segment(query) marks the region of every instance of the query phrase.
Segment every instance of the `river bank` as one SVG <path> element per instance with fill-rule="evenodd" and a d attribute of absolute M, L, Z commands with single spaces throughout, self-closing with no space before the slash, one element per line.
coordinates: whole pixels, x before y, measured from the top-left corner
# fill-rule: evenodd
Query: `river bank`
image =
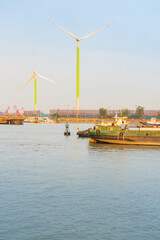
<path fill-rule="evenodd" d="M 26 117 L 25 121 L 24 122 L 30 123 L 47 124 L 52 124 L 65 123 L 67 122 L 71 124 L 72 123 L 83 123 L 100 124 L 105 122 L 109 122 L 113 121 L 113 118 L 64 118 L 52 119 L 48 117 Z M 141 121 L 142 122 L 146 122 L 146 120 L 144 119 L 127 119 L 127 124 L 137 124 Z"/>
<path fill-rule="evenodd" d="M 107 118 L 103 119 L 101 118 L 60 118 L 58 119 L 57 119 L 52 120 L 56 123 L 65 123 L 63 122 L 75 123 L 79 122 L 80 123 L 93 123 L 97 124 L 95 123 L 110 122 L 114 120 L 111 118 Z M 127 124 L 137 124 L 141 121 L 142 122 L 146 122 L 146 120 L 144 119 L 127 119 Z"/>

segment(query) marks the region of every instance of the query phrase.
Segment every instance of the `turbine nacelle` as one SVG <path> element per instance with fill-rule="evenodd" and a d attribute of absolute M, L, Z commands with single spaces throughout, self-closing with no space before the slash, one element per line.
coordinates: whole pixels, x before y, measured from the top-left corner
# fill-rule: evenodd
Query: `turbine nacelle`
<path fill-rule="evenodd" d="M 37 76 L 44 79 L 49 81 L 57 85 L 58 83 L 57 82 L 50 79 L 35 72 L 33 72 L 33 75 L 28 81 L 21 89 L 22 90 L 33 78 Z"/>
<path fill-rule="evenodd" d="M 107 25 L 96 31 L 92 33 L 81 38 L 76 37 L 75 35 L 70 32 L 59 25 L 54 22 L 51 22 L 54 24 L 62 30 L 67 33 L 71 36 L 78 42 L 80 42 L 82 40 L 87 38 L 100 31 L 104 29 L 109 27 L 110 25 L 111 27 L 111 24 Z"/>

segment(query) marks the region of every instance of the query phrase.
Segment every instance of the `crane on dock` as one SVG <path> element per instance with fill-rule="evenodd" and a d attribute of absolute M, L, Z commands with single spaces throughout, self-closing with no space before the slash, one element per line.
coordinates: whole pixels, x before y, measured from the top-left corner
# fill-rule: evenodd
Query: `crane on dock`
<path fill-rule="evenodd" d="M 22 107 L 21 110 L 24 114 L 24 107 Z"/>
<path fill-rule="evenodd" d="M 13 111 L 14 109 L 16 113 L 19 114 L 19 110 L 16 106 L 15 104 L 13 107 Z"/>
<path fill-rule="evenodd" d="M 7 115 L 8 111 L 9 113 L 10 107 L 8 106 L 5 112 Z"/>

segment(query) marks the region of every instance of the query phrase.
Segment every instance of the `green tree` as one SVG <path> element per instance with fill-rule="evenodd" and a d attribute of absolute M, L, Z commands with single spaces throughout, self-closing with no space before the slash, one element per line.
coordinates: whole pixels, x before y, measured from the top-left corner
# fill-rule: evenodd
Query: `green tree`
<path fill-rule="evenodd" d="M 157 117 L 160 118 L 160 112 L 157 112 Z"/>
<path fill-rule="evenodd" d="M 106 109 L 102 108 L 100 108 L 99 111 L 99 113 L 101 117 L 105 117 L 106 115 Z"/>
<path fill-rule="evenodd" d="M 126 109 L 122 109 L 121 112 L 121 116 L 127 117 L 127 116 L 131 115 L 131 111 L 129 109 L 125 108 Z"/>
<path fill-rule="evenodd" d="M 144 114 L 144 107 L 140 106 L 139 105 L 136 109 L 136 114 L 135 114 L 137 118 L 141 118 Z"/>
<path fill-rule="evenodd" d="M 50 116 L 57 119 L 60 118 L 60 115 L 57 113 L 55 113 Z"/>

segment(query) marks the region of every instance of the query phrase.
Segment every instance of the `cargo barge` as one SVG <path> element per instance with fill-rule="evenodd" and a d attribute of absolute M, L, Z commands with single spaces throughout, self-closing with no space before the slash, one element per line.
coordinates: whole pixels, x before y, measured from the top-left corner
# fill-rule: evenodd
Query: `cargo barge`
<path fill-rule="evenodd" d="M 89 138 L 90 142 L 99 143 L 115 144 L 130 145 L 141 145 L 156 146 L 160 146 L 160 128 L 149 127 L 145 128 L 146 127 L 140 127 L 134 130 L 129 130 L 126 125 L 123 130 L 120 126 L 115 126 L 111 127 L 107 126 L 105 127 L 101 127 L 94 129 L 90 130 L 90 134 Z"/>

